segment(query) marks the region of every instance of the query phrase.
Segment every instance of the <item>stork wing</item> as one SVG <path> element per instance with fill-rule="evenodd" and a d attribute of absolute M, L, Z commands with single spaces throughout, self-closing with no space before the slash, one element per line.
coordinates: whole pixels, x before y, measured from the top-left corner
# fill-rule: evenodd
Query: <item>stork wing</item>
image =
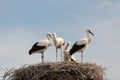
<path fill-rule="evenodd" d="M 35 47 L 36 47 L 36 45 L 40 42 L 36 42 L 32 47 L 32 48 Z"/>
<path fill-rule="evenodd" d="M 42 46 L 38 45 L 37 46 L 38 42 L 36 42 L 29 51 L 29 54 L 31 54 L 36 51 L 44 49 L 46 46 Z"/>
<path fill-rule="evenodd" d="M 70 50 L 70 55 L 71 55 L 84 47 L 85 47 L 85 44 L 78 44 L 78 40 L 72 47 Z"/>

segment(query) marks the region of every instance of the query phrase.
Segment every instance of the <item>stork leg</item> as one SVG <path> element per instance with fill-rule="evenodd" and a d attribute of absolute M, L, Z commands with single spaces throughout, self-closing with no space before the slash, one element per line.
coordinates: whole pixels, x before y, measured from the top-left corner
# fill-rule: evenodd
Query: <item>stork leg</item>
<path fill-rule="evenodd" d="M 56 63 L 57 61 L 58 55 L 57 51 L 57 47 L 56 49 Z"/>
<path fill-rule="evenodd" d="M 44 53 L 42 53 L 41 60 L 42 58 L 42 63 L 44 63 Z"/>
<path fill-rule="evenodd" d="M 61 62 L 62 60 L 62 47 L 61 49 Z"/>
<path fill-rule="evenodd" d="M 81 63 L 83 63 L 83 52 L 81 52 Z"/>

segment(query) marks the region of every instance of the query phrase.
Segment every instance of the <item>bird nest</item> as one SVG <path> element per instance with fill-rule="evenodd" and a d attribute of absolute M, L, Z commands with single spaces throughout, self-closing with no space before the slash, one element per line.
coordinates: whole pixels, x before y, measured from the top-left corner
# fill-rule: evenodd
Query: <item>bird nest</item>
<path fill-rule="evenodd" d="M 94 63 L 78 63 L 70 62 L 72 63 L 68 62 L 67 63 L 63 62 L 56 62 L 58 63 L 52 62 L 45 62 L 47 63 L 43 63 L 34 65 L 28 65 L 22 66 L 22 67 L 18 69 L 14 69 L 6 72 L 5 73 L 3 77 L 3 80 L 103 80 L 104 70 L 105 69 L 100 66 L 99 66 Z"/>

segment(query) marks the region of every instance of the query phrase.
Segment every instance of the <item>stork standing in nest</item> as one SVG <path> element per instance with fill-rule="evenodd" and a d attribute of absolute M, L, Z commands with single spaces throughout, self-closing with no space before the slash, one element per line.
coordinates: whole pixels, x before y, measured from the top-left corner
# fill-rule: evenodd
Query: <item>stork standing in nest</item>
<path fill-rule="evenodd" d="M 61 37 L 57 37 L 55 32 L 53 32 L 53 35 L 52 33 L 54 43 L 56 50 L 56 61 L 57 63 L 58 53 L 58 49 L 62 50 L 61 51 L 61 62 L 62 60 L 62 52 L 63 54 L 62 49 L 65 43 L 63 38 Z"/>
<path fill-rule="evenodd" d="M 44 53 L 48 48 L 48 47 L 52 45 L 52 37 L 50 33 L 48 31 L 47 36 L 48 39 L 41 40 L 35 43 L 29 51 L 29 55 L 33 54 L 34 53 L 41 53 L 42 55 L 41 54 L 42 64 L 44 61 Z"/>
<path fill-rule="evenodd" d="M 94 36 L 94 34 L 91 31 L 90 29 L 86 29 L 87 37 L 86 38 L 81 38 L 80 40 L 75 42 L 75 44 L 72 46 L 72 48 L 70 49 L 69 54 L 72 56 L 73 54 L 75 54 L 76 52 L 81 52 L 81 62 L 83 62 L 83 51 L 88 47 L 88 45 L 91 41 L 92 40 L 92 36 Z M 93 35 L 91 36 L 91 35 Z"/>

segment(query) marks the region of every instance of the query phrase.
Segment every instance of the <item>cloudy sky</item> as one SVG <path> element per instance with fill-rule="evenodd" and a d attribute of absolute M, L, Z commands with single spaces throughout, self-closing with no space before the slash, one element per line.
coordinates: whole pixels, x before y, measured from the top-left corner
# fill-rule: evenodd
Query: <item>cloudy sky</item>
<path fill-rule="evenodd" d="M 120 42 L 120 36 L 119 38 L 120 32 L 120 1 L 118 0 L 0 0 L 0 76 L 2 76 L 4 72 L 5 68 L 10 69 L 14 67 L 18 68 L 19 67 L 25 64 L 36 64 L 41 62 L 40 54 L 29 55 L 28 52 L 31 47 L 35 42 L 46 38 L 46 33 L 49 32 L 56 32 L 58 37 L 64 37 L 65 41 L 71 41 L 72 45 L 76 41 L 83 37 L 87 37 L 86 36 L 85 28 L 90 28 L 91 30 L 95 35 L 93 38 L 93 40 L 89 46 L 84 52 L 84 62 L 86 62 L 97 63 L 97 64 L 107 68 L 106 73 L 106 78 L 109 80 L 120 80 L 119 74 L 120 74 Z M 46 51 L 45 56 L 45 61 L 51 61 L 51 62 L 55 61 L 55 51 L 54 46 L 52 46 Z M 79 53 L 74 55 L 79 62 L 80 58 L 80 54 Z"/>

